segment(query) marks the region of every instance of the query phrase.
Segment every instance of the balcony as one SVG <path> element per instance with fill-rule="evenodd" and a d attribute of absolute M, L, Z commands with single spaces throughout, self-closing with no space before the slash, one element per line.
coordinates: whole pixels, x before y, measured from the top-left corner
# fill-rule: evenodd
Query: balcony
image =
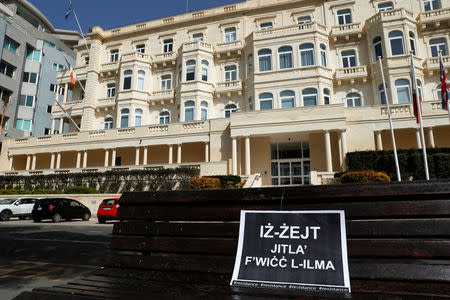
<path fill-rule="evenodd" d="M 213 94 L 214 92 L 214 86 L 212 83 L 201 81 L 190 81 L 186 82 L 182 82 L 181 84 L 178 84 L 176 88 L 179 92 L 184 93 L 202 92 L 207 93 Z M 178 96 L 178 91 L 177 94 Z"/>
<path fill-rule="evenodd" d="M 301 24 L 282 27 L 274 28 L 266 30 L 255 31 L 253 34 L 253 39 L 254 41 L 271 39 L 279 37 L 283 37 L 295 35 L 301 35 L 311 33 L 320 33 L 327 36 L 327 30 L 325 26 L 319 24 L 314 22 L 309 23 Z"/>
<path fill-rule="evenodd" d="M 221 82 L 216 84 L 216 93 L 219 97 L 221 94 L 225 94 L 229 97 L 233 93 L 237 93 L 239 96 L 242 95 L 242 83 L 239 79 L 235 81 Z"/>
<path fill-rule="evenodd" d="M 447 26 L 447 28 L 450 24 L 450 8 L 444 8 L 442 9 L 424 12 L 420 13 L 419 18 L 420 25 L 423 31 L 424 30 L 431 30 L 436 29 L 442 26 Z"/>
<path fill-rule="evenodd" d="M 162 103 L 160 104 L 164 104 L 164 101 L 168 101 L 171 103 L 173 103 L 174 97 L 174 90 L 159 90 L 161 91 L 156 91 L 152 93 L 151 97 L 151 101 L 153 102 L 157 102 L 158 101 Z"/>
<path fill-rule="evenodd" d="M 156 68 L 157 67 L 166 67 L 169 65 L 174 65 L 176 64 L 177 54 L 176 52 L 167 52 L 169 53 L 165 53 L 157 54 L 154 59 L 153 62 Z"/>
<path fill-rule="evenodd" d="M 103 76 L 113 76 L 118 74 L 119 70 L 119 64 L 116 60 L 116 62 L 110 62 L 102 64 L 101 67 L 100 75 Z"/>
<path fill-rule="evenodd" d="M 211 44 L 201 41 L 193 41 L 191 42 L 183 43 L 183 45 L 179 48 L 179 52 L 185 53 L 187 52 L 198 51 L 213 52 L 213 48 Z"/>
<path fill-rule="evenodd" d="M 72 116 L 77 116 L 82 115 L 83 108 L 84 104 L 83 100 L 77 100 L 79 101 L 74 101 L 70 102 L 62 103 L 61 104 L 65 111 L 69 113 Z M 54 114 L 63 112 L 60 106 L 55 103 L 52 108 L 52 113 Z"/>
<path fill-rule="evenodd" d="M 131 63 L 140 62 L 150 64 L 151 62 L 151 56 L 148 54 L 143 53 L 134 51 L 136 52 L 133 52 L 122 55 L 121 62 L 124 63 L 133 62 Z"/>
<path fill-rule="evenodd" d="M 247 77 L 245 84 L 250 85 L 261 83 L 272 83 L 282 81 L 291 80 L 301 80 L 315 78 L 325 78 L 332 79 L 332 70 L 328 68 L 316 65 L 302 67 L 279 70 L 264 72 L 256 72 L 253 76 Z"/>
<path fill-rule="evenodd" d="M 216 47 L 216 54 L 217 58 L 221 58 L 221 56 L 226 57 L 224 58 L 230 57 L 234 55 L 240 56 L 242 52 L 242 42 L 240 41 L 232 41 L 234 42 L 229 42 L 217 44 Z"/>
<path fill-rule="evenodd" d="M 366 20 L 366 25 L 369 26 L 373 27 L 380 26 L 382 23 L 387 22 L 399 21 L 402 22 L 405 20 L 409 20 L 410 22 L 415 23 L 416 22 L 413 16 L 413 13 L 404 9 L 392 9 L 394 10 L 381 11 L 376 14 L 370 18 Z"/>
<path fill-rule="evenodd" d="M 363 27 L 361 23 L 360 22 L 358 23 L 353 23 L 334 26 L 332 26 L 331 33 L 332 39 L 333 37 L 334 42 L 347 42 L 353 40 L 353 41 L 362 39 L 363 33 Z"/>
<path fill-rule="evenodd" d="M 428 58 L 426 61 L 426 65 L 425 65 L 427 73 L 429 76 L 433 76 L 433 74 L 439 74 L 440 72 L 440 66 L 439 57 L 431 57 L 433 58 Z M 442 58 L 444 66 L 444 67 L 447 71 L 450 67 L 450 56 L 443 56 Z"/>
<path fill-rule="evenodd" d="M 363 84 L 367 82 L 368 74 L 367 70 L 367 66 L 363 65 L 365 66 L 359 66 L 344 68 L 340 68 L 336 69 L 335 78 L 339 87 L 340 85 L 341 87 L 342 83 L 349 83 L 353 86 L 357 80 L 363 83 Z"/>
<path fill-rule="evenodd" d="M 111 98 L 107 98 L 99 99 L 97 101 L 96 107 L 99 111 L 100 110 L 104 109 L 102 110 L 108 111 L 109 109 L 110 108 L 115 106 L 116 102 L 114 97 Z"/>
<path fill-rule="evenodd" d="M 70 69 L 65 69 L 65 70 L 58 71 L 57 75 L 58 83 L 59 84 L 71 83 L 70 73 Z M 85 81 L 87 78 L 87 67 L 86 65 L 74 68 L 74 71 L 76 75 L 78 81 Z"/>

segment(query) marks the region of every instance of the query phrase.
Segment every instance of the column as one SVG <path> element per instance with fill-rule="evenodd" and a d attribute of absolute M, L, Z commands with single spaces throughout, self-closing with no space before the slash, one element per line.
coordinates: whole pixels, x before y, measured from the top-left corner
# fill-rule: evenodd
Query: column
<path fill-rule="evenodd" d="M 108 167 L 109 165 L 109 149 L 105 149 L 105 154 L 104 163 L 104 167 Z"/>
<path fill-rule="evenodd" d="M 182 144 L 178 144 L 177 147 L 177 163 L 180 164 L 181 162 L 182 148 Z"/>
<path fill-rule="evenodd" d="M 135 154 L 135 165 L 138 166 L 140 161 L 140 147 L 136 147 Z"/>
<path fill-rule="evenodd" d="M 209 143 L 207 142 L 205 142 L 205 162 L 209 162 Z"/>
<path fill-rule="evenodd" d="M 381 150 L 379 151 L 383 150 L 383 146 L 382 141 L 381 131 L 376 131 L 377 146 L 377 150 Z"/>
<path fill-rule="evenodd" d="M 57 121 L 53 118 L 52 118 L 51 133 L 49 134 L 53 135 L 55 130 L 55 121 Z"/>
<path fill-rule="evenodd" d="M 143 158 L 143 165 L 147 165 L 148 163 L 148 147 L 146 146 L 144 147 Z"/>
<path fill-rule="evenodd" d="M 36 154 L 35 154 L 33 155 L 32 156 L 32 164 L 31 169 L 34 170 L 36 169 Z"/>
<path fill-rule="evenodd" d="M 346 135 L 346 131 L 344 130 L 343 129 L 340 133 L 341 142 L 342 160 L 342 166 L 343 170 L 346 170 L 346 158 L 347 148 Z"/>
<path fill-rule="evenodd" d="M 326 161 L 326 171 L 328 172 L 332 172 L 332 163 L 331 146 L 330 133 L 329 131 L 325 131 L 325 143 Z"/>
<path fill-rule="evenodd" d="M 168 164 L 172 164 L 173 162 L 173 145 L 169 145 L 169 151 Z"/>
<path fill-rule="evenodd" d="M 9 171 L 13 171 L 13 157 L 12 154 L 9 158 Z"/>
<path fill-rule="evenodd" d="M 84 151 L 83 162 L 83 168 L 87 168 L 87 167 L 88 151 L 86 150 Z"/>
<path fill-rule="evenodd" d="M 427 128 L 429 141 L 429 144 L 431 148 L 435 148 L 435 143 L 434 138 L 433 129 L 434 128 L 431 127 Z"/>
<path fill-rule="evenodd" d="M 27 155 L 26 165 L 26 169 L 27 171 L 30 170 L 31 156 L 29 155 Z"/>
<path fill-rule="evenodd" d="M 250 153 L 250 138 L 251 137 L 247 136 L 245 138 L 245 175 L 250 175 L 251 173 L 251 164 L 250 158 L 251 160 Z"/>
<path fill-rule="evenodd" d="M 79 150 L 77 153 L 76 168 L 80 168 L 81 164 L 81 153 Z"/>
<path fill-rule="evenodd" d="M 55 163 L 55 153 L 51 153 L 51 156 L 50 169 L 54 169 Z"/>
<path fill-rule="evenodd" d="M 58 152 L 57 155 L 56 169 L 60 169 L 61 165 L 61 152 Z"/>
<path fill-rule="evenodd" d="M 114 166 L 112 167 L 116 166 L 116 149 L 112 149 L 112 159 L 111 166 Z"/>
<path fill-rule="evenodd" d="M 416 144 L 418 149 L 422 149 L 421 140 L 420 133 L 420 129 L 418 128 L 416 128 Z"/>
<path fill-rule="evenodd" d="M 67 102 L 68 88 L 68 83 L 66 83 L 64 87 L 64 90 L 63 103 L 66 103 Z"/>
<path fill-rule="evenodd" d="M 59 133 L 62 134 L 63 132 L 64 119 L 62 116 L 60 119 L 59 129 Z"/>
<path fill-rule="evenodd" d="M 237 142 L 236 137 L 232 137 L 232 175 L 237 175 Z"/>

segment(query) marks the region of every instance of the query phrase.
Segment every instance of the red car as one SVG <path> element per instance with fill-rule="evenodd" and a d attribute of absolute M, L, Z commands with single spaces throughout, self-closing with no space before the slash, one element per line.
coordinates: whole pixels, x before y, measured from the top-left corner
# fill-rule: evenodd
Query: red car
<path fill-rule="evenodd" d="M 97 215 L 99 223 L 104 223 L 108 220 L 116 220 L 116 217 L 119 206 L 119 198 L 113 198 L 109 199 L 104 199 L 100 205 L 98 209 Z"/>

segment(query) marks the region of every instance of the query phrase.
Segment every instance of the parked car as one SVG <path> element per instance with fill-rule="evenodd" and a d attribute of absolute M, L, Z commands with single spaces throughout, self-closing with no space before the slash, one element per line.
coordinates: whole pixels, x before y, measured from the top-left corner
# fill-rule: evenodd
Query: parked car
<path fill-rule="evenodd" d="M 97 214 L 98 219 L 99 223 L 104 223 L 108 220 L 116 220 L 117 213 L 119 206 L 119 198 L 112 198 L 110 199 L 104 199 L 100 205 L 99 206 Z"/>
<path fill-rule="evenodd" d="M 39 222 L 44 219 L 50 219 L 54 222 L 60 222 L 62 218 L 66 220 L 77 219 L 81 219 L 86 221 L 90 219 L 91 215 L 90 210 L 86 206 L 79 202 L 75 200 L 66 198 L 44 198 L 37 201 L 34 206 L 32 212 L 32 217 L 35 222 Z"/>
<path fill-rule="evenodd" d="M 25 198 L 11 198 L 0 200 L 0 221 L 8 221 L 12 217 L 17 217 L 22 220 L 26 219 L 27 217 L 31 217 L 33 207 L 38 198 L 27 197 Z"/>

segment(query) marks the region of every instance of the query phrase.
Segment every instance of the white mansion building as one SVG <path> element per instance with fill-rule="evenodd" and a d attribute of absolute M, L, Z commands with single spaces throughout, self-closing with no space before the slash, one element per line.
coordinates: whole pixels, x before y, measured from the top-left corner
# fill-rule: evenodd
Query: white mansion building
<path fill-rule="evenodd" d="M 450 71 L 450 0 L 249 0 L 236 4 L 203 10 L 108 30 L 93 27 L 86 44 L 81 40 L 78 45 L 75 71 L 79 82 L 71 85 L 69 70 L 58 73 L 59 92 L 55 94 L 64 108 L 80 127 L 79 132 L 55 102 L 52 112 L 52 135 L 13 139 L 4 141 L 0 159 L 1 174 L 44 174 L 56 172 L 102 171 L 117 168 L 139 169 L 188 165 L 200 166 L 201 175 L 224 174 L 250 175 L 260 173 L 263 185 L 322 183 L 322 179 L 344 169 L 346 152 L 359 150 L 392 149 L 386 102 L 390 102 L 397 145 L 400 149 L 422 147 L 412 107 L 410 54 L 412 50 L 419 92 L 422 96 L 423 120 L 427 147 L 450 147 L 450 124 L 447 112 L 441 109 L 438 53 L 442 50 L 445 67 Z M 377 57 L 381 57 L 387 88 L 383 89 L 381 74 Z"/>

